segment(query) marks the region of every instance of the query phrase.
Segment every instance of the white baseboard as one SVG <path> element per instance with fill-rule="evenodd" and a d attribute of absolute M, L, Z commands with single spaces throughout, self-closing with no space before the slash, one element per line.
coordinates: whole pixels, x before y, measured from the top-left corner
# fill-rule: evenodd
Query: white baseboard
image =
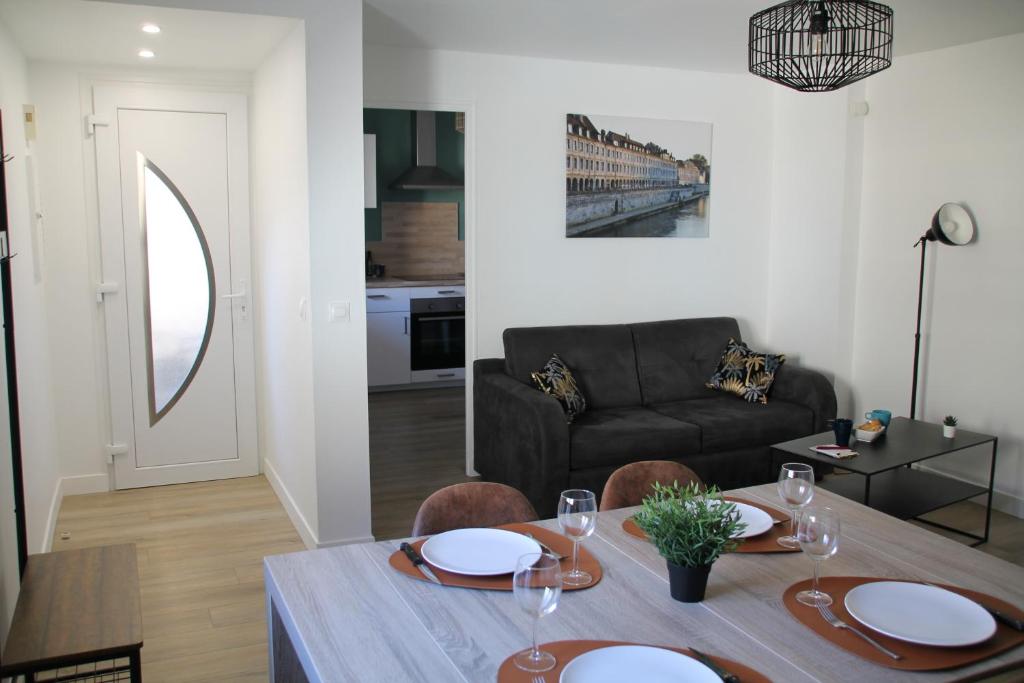
<path fill-rule="evenodd" d="M 363 537 L 357 537 L 321 542 L 317 543 L 317 548 L 326 548 L 354 544 L 375 542 L 376 539 L 372 536 L 367 536 Z"/>
<path fill-rule="evenodd" d="M 81 475 L 62 478 L 63 495 L 67 496 L 109 492 L 111 490 L 109 474 L 103 474 Z"/>
<path fill-rule="evenodd" d="M 110 482 L 107 474 L 96 474 L 92 475 L 83 475 L 59 478 L 56 483 L 48 514 L 45 537 L 40 552 L 51 552 L 56 532 L 56 526 L 63 498 L 67 496 L 106 492 L 110 490 Z"/>
<path fill-rule="evenodd" d="M 314 549 L 321 547 L 314 531 L 311 527 L 280 477 L 269 460 L 264 457 L 263 462 L 263 472 L 307 548 Z"/>
<path fill-rule="evenodd" d="M 995 488 L 993 492 L 993 509 L 1020 518 L 1024 518 L 1024 498 L 1002 491 Z M 988 482 L 979 482 L 945 470 L 940 469 L 918 462 L 915 467 L 944 476 L 975 485 L 985 487 Z M 986 505 L 986 495 L 981 495 L 970 500 L 982 505 Z"/>
<path fill-rule="evenodd" d="M 48 515 L 45 534 L 42 545 L 39 552 L 46 553 L 51 551 L 55 534 L 55 529 L 64 493 L 63 488 L 64 479 L 58 478 L 56 482 L 54 492 L 52 497 Z"/>

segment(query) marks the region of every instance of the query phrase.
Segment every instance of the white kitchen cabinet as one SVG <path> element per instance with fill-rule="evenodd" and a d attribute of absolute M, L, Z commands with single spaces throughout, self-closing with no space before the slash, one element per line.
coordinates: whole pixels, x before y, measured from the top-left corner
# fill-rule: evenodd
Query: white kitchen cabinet
<path fill-rule="evenodd" d="M 411 383 L 409 311 L 400 311 L 367 313 L 367 351 L 368 383 L 371 387 Z"/>

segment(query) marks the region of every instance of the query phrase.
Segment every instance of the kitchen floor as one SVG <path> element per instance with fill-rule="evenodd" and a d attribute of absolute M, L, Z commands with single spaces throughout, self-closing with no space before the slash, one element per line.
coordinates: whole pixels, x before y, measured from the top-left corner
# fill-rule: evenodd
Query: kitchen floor
<path fill-rule="evenodd" d="M 370 464 L 372 507 L 372 532 L 377 541 L 409 536 L 418 507 L 431 493 L 450 484 L 480 480 L 465 475 L 465 388 L 448 388 L 377 392 L 369 394 Z"/>

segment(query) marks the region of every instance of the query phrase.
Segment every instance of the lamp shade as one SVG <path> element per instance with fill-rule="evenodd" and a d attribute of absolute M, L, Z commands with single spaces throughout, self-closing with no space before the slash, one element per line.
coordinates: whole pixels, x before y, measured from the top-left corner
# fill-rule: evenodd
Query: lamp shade
<path fill-rule="evenodd" d="M 930 241 L 936 241 L 953 246 L 962 246 L 971 242 L 975 238 L 976 228 L 972 215 L 961 205 L 956 203 L 945 203 L 935 212 L 930 228 L 925 236 Z"/>
<path fill-rule="evenodd" d="M 819 92 L 836 90 L 887 68 L 892 63 L 893 12 L 890 7 L 871 0 L 789 0 L 754 14 L 749 21 L 748 68 L 751 73 L 799 91 Z"/>

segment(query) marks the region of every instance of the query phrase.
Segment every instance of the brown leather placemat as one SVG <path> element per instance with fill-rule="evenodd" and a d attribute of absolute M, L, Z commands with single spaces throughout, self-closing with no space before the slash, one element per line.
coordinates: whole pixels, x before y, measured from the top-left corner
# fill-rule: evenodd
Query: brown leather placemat
<path fill-rule="evenodd" d="M 951 648 L 917 645 L 886 636 L 860 623 L 845 610 L 844 601 L 847 592 L 860 585 L 878 581 L 890 581 L 895 579 L 858 577 L 826 577 L 820 580 L 820 588 L 833 598 L 832 611 L 838 618 L 870 636 L 889 649 L 904 657 L 900 660 L 894 660 L 879 651 L 848 630 L 832 627 L 820 614 L 816 608 L 801 604 L 796 599 L 797 592 L 810 588 L 811 580 L 804 580 L 789 587 L 784 593 L 783 601 L 790 614 L 817 634 L 838 646 L 867 660 L 886 667 L 900 670 L 925 671 L 955 668 L 978 662 L 1024 643 L 1024 634 L 998 622 L 995 636 L 976 646 Z M 1012 605 L 989 595 L 949 585 L 941 585 L 941 587 L 1018 618 L 1024 618 L 1024 612 Z"/>
<path fill-rule="evenodd" d="M 532 683 L 539 675 L 545 682 L 553 683 L 558 680 L 564 668 L 572 659 L 592 650 L 619 645 L 645 645 L 641 643 L 615 641 L 582 640 L 558 641 L 539 645 L 541 649 L 554 655 L 557 661 L 553 669 L 539 674 L 526 672 L 518 668 L 512 660 L 515 654 L 506 659 L 499 668 L 497 679 L 498 683 Z M 748 667 L 731 660 L 716 656 L 708 657 L 719 666 L 737 676 L 745 683 L 771 683 L 769 678 Z M 689 656 L 692 656 L 686 648 L 680 648 L 664 646 L 657 646 Z"/>
<path fill-rule="evenodd" d="M 486 590 L 512 591 L 512 573 L 494 576 L 469 576 L 448 572 L 429 564 L 443 585 Z M 558 533 L 533 524 L 517 523 L 498 526 L 494 528 L 532 534 L 537 541 L 543 543 L 556 552 L 566 556 L 561 562 L 564 571 L 568 571 L 572 565 L 572 540 Z M 592 575 L 594 581 L 584 586 L 563 586 L 563 591 L 569 591 L 589 588 L 599 583 L 602 577 L 601 565 L 593 555 L 587 551 L 584 543 L 580 544 L 579 557 L 580 569 Z M 395 551 L 389 558 L 389 564 L 399 572 L 418 580 L 429 581 L 401 551 Z M 410 543 L 419 552 L 426 538 Z"/>
<path fill-rule="evenodd" d="M 724 499 L 731 502 L 741 502 L 763 510 L 773 518 L 777 523 L 768 531 L 755 537 L 742 540 L 733 552 L 744 553 L 778 553 L 799 552 L 800 548 L 787 548 L 778 544 L 778 539 L 789 534 L 789 522 L 790 518 L 785 512 L 767 505 L 741 498 L 728 496 Z M 621 526 L 626 533 L 642 539 L 647 540 L 647 536 L 630 517 L 623 521 Z"/>

